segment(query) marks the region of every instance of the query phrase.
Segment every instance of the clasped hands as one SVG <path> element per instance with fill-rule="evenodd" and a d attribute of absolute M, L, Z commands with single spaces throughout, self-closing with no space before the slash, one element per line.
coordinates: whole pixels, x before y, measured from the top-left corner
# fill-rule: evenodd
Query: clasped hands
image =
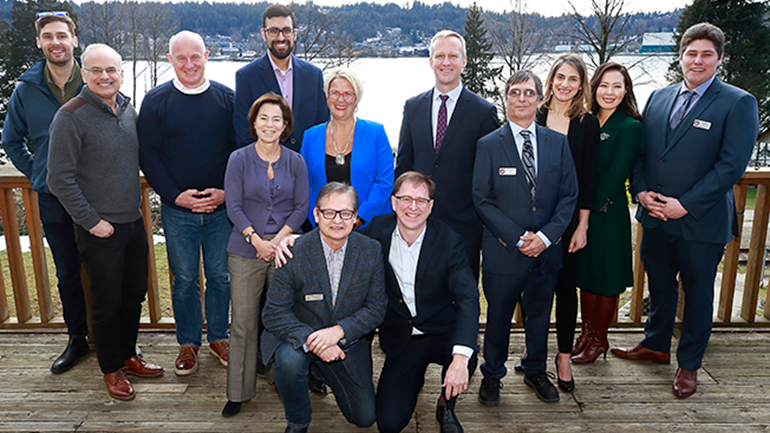
<path fill-rule="evenodd" d="M 306 343 L 308 350 L 318 356 L 323 362 L 330 362 L 345 359 L 345 353 L 338 345 L 339 341 L 344 337 L 344 331 L 340 325 L 335 325 L 331 327 L 318 330 L 310 334 L 307 339 Z"/>
<path fill-rule="evenodd" d="M 544 242 L 537 234 L 530 231 L 527 231 L 524 235 L 519 238 L 523 243 L 519 248 L 520 252 L 526 256 L 534 258 L 539 256 L 546 248 L 546 246 Z"/>
<path fill-rule="evenodd" d="M 677 198 L 669 197 L 653 191 L 645 191 L 637 194 L 637 198 L 640 204 L 649 211 L 650 216 L 665 221 L 669 219 L 678 219 L 683 217 L 689 213 Z"/>
<path fill-rule="evenodd" d="M 190 209 L 195 213 L 211 213 L 220 205 L 225 202 L 225 195 L 224 190 L 215 188 L 208 188 L 202 191 L 195 189 L 189 189 L 184 191 L 177 196 L 174 203 L 178 206 Z"/>

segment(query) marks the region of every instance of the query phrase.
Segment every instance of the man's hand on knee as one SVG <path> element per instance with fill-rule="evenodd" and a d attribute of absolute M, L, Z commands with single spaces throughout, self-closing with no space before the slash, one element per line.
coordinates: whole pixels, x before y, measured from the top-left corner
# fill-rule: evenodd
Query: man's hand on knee
<path fill-rule="evenodd" d="M 448 368 L 442 386 L 446 389 L 445 398 L 449 399 L 458 395 L 467 390 L 469 378 L 468 369 L 468 357 L 459 353 L 453 355 L 453 359 L 452 362 Z"/>

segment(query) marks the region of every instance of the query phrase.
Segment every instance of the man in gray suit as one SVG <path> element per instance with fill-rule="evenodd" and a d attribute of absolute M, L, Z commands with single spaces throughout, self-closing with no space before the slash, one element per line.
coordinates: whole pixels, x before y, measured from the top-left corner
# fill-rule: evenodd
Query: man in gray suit
<path fill-rule="evenodd" d="M 723 59 L 725 38 L 719 27 L 701 22 L 689 28 L 682 36 L 679 56 L 684 82 L 653 92 L 644 109 L 644 131 L 638 159 L 632 174 L 632 190 L 639 203 L 637 218 L 644 227 L 641 255 L 649 280 L 651 308 L 645 329 L 645 338 L 633 349 L 612 348 L 612 353 L 622 358 L 668 364 L 678 297 L 677 273 L 681 275 L 685 299 L 682 333 L 677 351 L 678 368 L 672 385 L 674 394 L 686 398 L 696 392 L 697 376 L 710 335 L 713 317 L 714 278 L 726 245 L 737 233 L 737 218 L 732 187 L 744 173 L 758 134 L 757 102 L 753 96 L 716 78 L 716 72 Z"/>
<path fill-rule="evenodd" d="M 378 242 L 352 231 L 357 218 L 358 198 L 354 189 L 346 184 L 331 182 L 322 188 L 317 198 L 314 215 L 318 228 L 297 240 L 293 250 L 294 259 L 276 271 L 273 282 L 268 290 L 263 319 L 266 329 L 262 337 L 262 352 L 273 364 L 276 386 L 283 402 L 288 425 L 286 432 L 305 432 L 310 424 L 312 411 L 307 386 L 308 370 L 332 388 L 340 409 L 347 420 L 359 427 L 370 427 L 375 421 L 374 387 L 372 381 L 372 363 L 369 345 L 364 336 L 376 328 L 383 321 L 387 306 L 381 248 Z"/>
<path fill-rule="evenodd" d="M 558 271 L 562 266 L 560 240 L 572 217 L 578 194 L 575 168 L 566 136 L 535 124 L 537 106 L 542 98 L 542 85 L 538 77 L 528 70 L 516 72 L 508 81 L 506 87 L 506 99 L 509 122 L 478 141 L 473 180 L 473 195 L 475 206 L 485 226 L 482 243 L 484 292 L 488 302 L 487 325 L 484 340 L 484 362 L 481 367 L 483 378 L 479 393 L 480 403 L 493 406 L 499 403 L 500 378 L 505 377 L 511 320 L 517 302 L 523 299 L 523 306 L 527 313 L 526 326 L 526 341 L 527 355 L 522 362 L 525 375 L 524 382 L 535 390 L 537 397 L 546 402 L 559 401 L 559 394 L 546 375 L 547 342 L 550 314 Z"/>

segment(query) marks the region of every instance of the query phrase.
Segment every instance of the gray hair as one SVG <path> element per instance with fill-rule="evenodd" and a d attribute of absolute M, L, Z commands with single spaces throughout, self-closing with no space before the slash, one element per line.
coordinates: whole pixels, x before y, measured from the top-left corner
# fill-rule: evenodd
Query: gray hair
<path fill-rule="evenodd" d="M 94 50 L 106 49 L 112 53 L 117 57 L 118 61 L 118 66 L 120 67 L 122 63 L 122 57 L 116 50 L 109 46 L 104 44 L 98 43 L 93 43 L 88 45 L 81 55 L 81 60 L 84 66 L 86 64 L 86 60 Z"/>
<path fill-rule="evenodd" d="M 356 97 L 356 105 L 359 103 L 363 95 L 363 85 L 360 79 L 355 72 L 347 68 L 337 68 L 326 72 L 324 75 L 324 91 L 328 100 L 329 89 L 332 81 L 338 78 L 346 79 L 354 89 Z"/>
<path fill-rule="evenodd" d="M 204 40 L 200 34 L 190 31 L 186 30 L 182 30 L 172 36 L 169 40 L 169 54 L 173 54 L 172 51 L 173 45 L 177 38 L 184 35 L 190 36 L 198 40 L 203 48 L 204 53 L 206 50 L 206 46 Z"/>
<path fill-rule="evenodd" d="M 454 31 L 450 30 L 442 30 L 435 34 L 432 39 L 430 43 L 429 50 L 429 55 L 432 59 L 434 52 L 434 46 L 437 40 L 442 39 L 449 37 L 454 37 L 458 39 L 461 43 L 463 58 L 467 57 L 466 47 L 466 43 L 463 37 L 458 33 Z"/>
<path fill-rule="evenodd" d="M 506 83 L 505 94 L 502 96 L 506 99 L 511 86 L 517 84 L 525 82 L 531 79 L 534 81 L 538 97 L 538 101 L 543 99 L 543 86 L 541 81 L 538 76 L 534 74 L 531 70 L 526 69 L 518 71 L 511 76 Z"/>
<path fill-rule="evenodd" d="M 350 185 L 346 183 L 332 181 L 322 187 L 317 196 L 316 203 L 316 208 L 321 208 L 321 203 L 329 196 L 333 194 L 347 194 L 351 199 L 354 211 L 357 212 L 358 208 L 358 195 L 355 189 Z"/>

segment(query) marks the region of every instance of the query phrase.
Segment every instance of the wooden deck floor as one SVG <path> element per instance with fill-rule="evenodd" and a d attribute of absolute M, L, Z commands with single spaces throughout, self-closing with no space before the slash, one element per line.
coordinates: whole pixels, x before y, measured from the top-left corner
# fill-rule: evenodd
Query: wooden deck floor
<path fill-rule="evenodd" d="M 722 331 L 713 334 L 699 377 L 699 393 L 682 401 L 672 394 L 670 385 L 676 367 L 625 361 L 612 356 L 588 366 L 574 366 L 576 389 L 573 394 L 562 393 L 558 404 L 541 403 L 511 368 L 523 345 L 523 333 L 513 333 L 508 376 L 504 377 L 501 404 L 495 408 L 483 407 L 475 398 L 481 378 L 478 372 L 473 378 L 469 392 L 458 403 L 457 412 L 466 432 L 585 432 L 720 431 L 741 432 L 770 431 L 770 332 Z M 109 398 L 104 388 L 94 352 L 70 372 L 54 376 L 48 370 L 67 337 L 62 334 L 1 332 L 0 337 L 0 431 L 97 431 L 188 432 L 219 431 L 282 432 L 285 426 L 282 406 L 273 388 L 260 378 L 258 385 L 258 397 L 245 405 L 238 416 L 226 419 L 219 415 L 225 401 L 226 371 L 208 352 L 202 352 L 200 371 L 188 377 L 177 377 L 172 370 L 177 348 L 173 333 L 141 333 L 139 341 L 147 359 L 167 367 L 166 376 L 156 379 L 132 379 L 138 393 L 135 401 L 121 402 Z M 437 432 L 433 406 L 439 390 L 438 368 L 432 368 L 416 412 L 406 432 Z M 346 432 L 359 430 L 345 422 L 332 397 L 320 398 L 312 396 L 314 415 L 310 432 Z M 640 339 L 640 333 L 625 332 L 611 334 L 613 344 L 632 345 Z M 375 372 L 382 367 L 382 354 L 375 342 Z M 552 352 L 555 338 L 551 334 Z"/>

